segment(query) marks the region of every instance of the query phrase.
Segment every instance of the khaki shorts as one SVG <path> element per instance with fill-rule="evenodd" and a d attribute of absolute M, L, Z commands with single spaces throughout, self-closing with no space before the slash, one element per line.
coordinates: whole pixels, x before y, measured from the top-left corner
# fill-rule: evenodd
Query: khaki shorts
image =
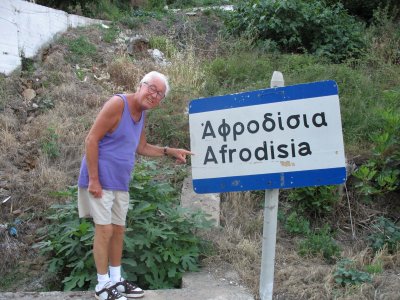
<path fill-rule="evenodd" d="M 94 198 L 92 194 L 90 194 L 86 188 L 78 188 L 78 209 L 80 218 L 92 217 L 95 224 L 104 225 L 113 224 L 123 226 L 125 226 L 126 217 L 129 204 L 129 193 L 124 191 L 117 191 L 103 190 L 103 194 L 102 198 Z"/>

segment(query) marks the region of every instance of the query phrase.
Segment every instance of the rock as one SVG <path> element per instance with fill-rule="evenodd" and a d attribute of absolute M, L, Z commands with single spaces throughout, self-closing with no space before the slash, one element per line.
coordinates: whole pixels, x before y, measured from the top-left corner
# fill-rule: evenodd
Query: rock
<path fill-rule="evenodd" d="M 165 66 L 170 64 L 171 63 L 165 60 L 164 55 L 160 50 L 156 49 L 149 49 L 148 52 L 151 56 L 156 62 L 156 63 L 160 65 Z"/>
<path fill-rule="evenodd" d="M 36 93 L 35 90 L 31 89 L 27 88 L 29 89 L 25 89 L 22 94 L 23 94 L 23 96 L 26 101 L 30 101 L 36 97 Z"/>
<path fill-rule="evenodd" d="M 136 54 L 142 55 L 146 53 L 148 51 L 149 47 L 149 40 L 145 38 L 142 36 L 136 36 L 132 38 L 131 38 L 128 45 L 127 50 L 128 54 L 131 55 L 138 55 Z"/>

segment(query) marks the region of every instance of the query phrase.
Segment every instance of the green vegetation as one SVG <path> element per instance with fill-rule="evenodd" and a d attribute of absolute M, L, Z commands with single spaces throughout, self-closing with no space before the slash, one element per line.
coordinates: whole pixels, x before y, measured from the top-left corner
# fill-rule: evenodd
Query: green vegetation
<path fill-rule="evenodd" d="M 347 14 L 346 10 L 341 5 L 327 6 L 321 1 L 301 1 L 297 0 L 277 1 L 265 1 L 254 0 L 239 3 L 236 11 L 229 16 L 226 23 L 228 33 L 238 35 L 244 35 L 253 39 L 255 43 L 268 43 L 268 48 L 276 48 L 284 52 L 307 53 L 329 58 L 332 62 L 340 62 L 353 57 L 360 57 L 365 47 L 362 24 Z"/>
<path fill-rule="evenodd" d="M 316 230 L 312 234 L 307 235 L 306 239 L 300 242 L 298 251 L 300 255 L 304 256 L 311 255 L 313 256 L 318 255 L 322 255 L 325 260 L 331 263 L 335 261 L 340 255 L 340 248 L 334 240 L 331 235 L 329 226 L 325 225 L 322 229 Z"/>
<path fill-rule="evenodd" d="M 171 40 L 163 36 L 151 36 L 149 40 L 150 48 L 153 49 L 158 49 L 162 52 L 164 53 L 165 57 L 169 59 L 170 58 L 174 56 L 178 51 L 176 47 Z"/>
<path fill-rule="evenodd" d="M 296 212 L 292 212 L 287 218 L 285 224 L 284 222 L 284 227 L 289 233 L 296 234 L 301 234 L 306 235 L 310 233 L 310 225 L 309 221 L 302 216 L 297 214 Z"/>
<path fill-rule="evenodd" d="M 400 162 L 400 106 L 399 102 L 400 98 L 400 92 L 396 91 L 385 91 L 384 96 L 385 108 L 380 108 L 377 112 L 381 125 L 379 131 L 371 134 L 370 136 L 373 146 L 372 155 L 365 164 L 361 165 L 353 174 L 358 180 L 355 187 L 359 194 L 365 198 L 371 200 L 371 197 L 381 197 L 386 194 L 395 191 L 399 189 L 400 179 L 400 169 L 399 171 Z"/>
<path fill-rule="evenodd" d="M 161 173 L 154 162 L 142 161 L 136 168 L 130 187 L 131 205 L 127 218 L 127 229 L 124 248 L 123 263 L 124 270 L 128 277 L 146 288 L 154 289 L 179 287 L 181 282 L 182 274 L 187 271 L 197 271 L 199 264 L 199 259 L 206 246 L 203 241 L 194 234 L 196 230 L 209 228 L 211 224 L 202 212 L 190 212 L 178 207 L 177 193 L 170 184 L 158 182 L 155 178 Z M 53 205 L 50 209 L 48 219 L 50 223 L 41 230 L 44 240 L 34 246 L 42 250 L 42 254 L 50 254 L 48 262 L 48 271 L 62 278 L 62 289 L 67 290 L 85 290 L 94 285 L 97 279 L 92 253 L 92 245 L 94 233 L 93 223 L 85 219 L 79 219 L 77 213 L 77 187 L 72 187 L 65 193 L 59 193 L 60 196 L 68 196 L 70 200 L 64 204 Z M 163 170 L 164 175 L 169 173 Z"/>
<path fill-rule="evenodd" d="M 82 63 L 86 62 L 88 58 L 92 58 L 97 54 L 97 50 L 95 45 L 88 40 L 88 38 L 82 35 L 77 38 L 71 39 L 67 39 L 65 38 L 61 40 L 61 42 L 67 45 L 70 52 L 69 56 L 68 54 L 68 59 L 73 63 Z"/>
<path fill-rule="evenodd" d="M 108 43 L 113 43 L 116 39 L 118 35 L 120 32 L 120 30 L 118 26 L 114 24 L 108 28 L 101 27 L 101 29 L 103 33 L 103 40 Z"/>
<path fill-rule="evenodd" d="M 58 141 L 59 137 L 55 131 L 55 129 L 51 127 L 48 127 L 45 135 L 41 143 L 41 146 L 42 150 L 46 155 L 48 157 L 51 159 L 54 159 L 60 156 L 60 146 Z"/>
<path fill-rule="evenodd" d="M 370 235 L 369 239 L 371 246 L 375 252 L 380 250 L 386 247 L 389 253 L 394 253 L 400 249 L 400 226 L 398 226 L 393 222 L 383 217 L 380 217 L 373 226 L 376 231 Z"/>
<path fill-rule="evenodd" d="M 338 194 L 338 188 L 335 186 L 321 186 L 317 187 L 312 187 L 300 188 L 291 190 L 288 196 L 288 200 L 294 203 L 297 211 L 304 213 L 311 216 L 322 216 L 332 211 L 335 204 L 337 204 L 340 198 Z"/>
<path fill-rule="evenodd" d="M 334 274 L 335 282 L 340 285 L 344 286 L 349 285 L 356 285 L 361 284 L 367 282 L 371 282 L 372 278 L 370 274 L 366 272 L 361 271 L 354 268 L 353 263 L 351 260 L 347 259 L 343 259 L 337 263 L 337 269 Z"/>

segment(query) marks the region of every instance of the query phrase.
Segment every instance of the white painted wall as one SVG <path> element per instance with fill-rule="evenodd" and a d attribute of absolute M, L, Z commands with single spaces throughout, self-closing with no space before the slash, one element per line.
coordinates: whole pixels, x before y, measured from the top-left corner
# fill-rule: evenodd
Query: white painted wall
<path fill-rule="evenodd" d="M 39 49 L 51 41 L 55 34 L 66 31 L 70 27 L 76 27 L 101 22 L 101 21 L 75 15 L 68 14 L 68 13 L 32 3 L 20 0 L 0 0 L 0 73 L 9 74 L 21 65 L 21 53 L 28 58 L 35 56 Z"/>

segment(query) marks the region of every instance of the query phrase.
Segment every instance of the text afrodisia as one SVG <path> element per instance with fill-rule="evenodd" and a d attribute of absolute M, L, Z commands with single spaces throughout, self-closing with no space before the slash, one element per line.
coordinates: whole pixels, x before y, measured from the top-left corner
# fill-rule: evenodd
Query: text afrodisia
<path fill-rule="evenodd" d="M 300 127 L 308 128 L 313 127 L 324 127 L 328 126 L 324 112 L 316 113 L 310 117 L 305 114 L 297 114 L 286 117 L 282 117 L 279 111 L 275 117 L 273 113 L 268 113 L 264 114 L 264 120 L 260 122 L 256 120 L 250 120 L 247 124 L 240 122 L 236 122 L 232 125 L 228 124 L 224 118 L 220 125 L 214 128 L 210 121 L 201 124 L 204 128 L 202 138 L 203 140 L 210 137 L 217 138 L 217 134 L 222 138 L 225 143 L 230 136 L 234 142 L 242 135 L 247 133 L 255 134 L 262 130 L 268 133 L 278 130 L 284 131 L 287 130 L 294 130 Z M 253 149 L 245 148 L 240 149 L 232 148 L 228 148 L 228 144 L 223 144 L 220 149 L 214 150 L 212 146 L 208 146 L 204 160 L 204 166 L 208 163 L 231 163 L 238 159 L 246 163 L 251 160 L 262 161 L 267 160 L 282 159 L 292 157 L 312 155 L 312 151 L 310 145 L 306 141 L 298 142 L 291 138 L 289 143 L 276 144 L 272 141 L 263 141 Z"/>

